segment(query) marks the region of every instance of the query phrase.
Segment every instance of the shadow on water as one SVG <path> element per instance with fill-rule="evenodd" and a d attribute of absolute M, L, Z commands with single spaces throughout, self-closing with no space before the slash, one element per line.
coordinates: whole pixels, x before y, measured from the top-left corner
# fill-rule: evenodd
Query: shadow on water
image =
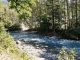
<path fill-rule="evenodd" d="M 46 52 L 53 53 L 57 53 L 58 49 L 62 48 L 62 45 L 60 44 L 56 44 L 46 43 L 44 42 L 40 43 L 37 41 L 27 41 L 25 44 L 31 45 L 35 47 L 36 49 L 40 49 L 38 48 L 42 49 L 46 49 Z"/>

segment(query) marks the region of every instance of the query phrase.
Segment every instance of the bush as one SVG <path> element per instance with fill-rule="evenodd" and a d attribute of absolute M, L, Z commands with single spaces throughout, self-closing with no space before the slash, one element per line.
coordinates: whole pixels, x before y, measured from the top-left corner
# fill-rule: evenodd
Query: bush
<path fill-rule="evenodd" d="M 15 44 L 12 36 L 10 36 L 10 34 L 6 32 L 4 27 L 3 23 L 0 22 L 0 52 L 5 52 L 10 55 L 10 56 L 15 58 L 15 60 L 30 60 L 30 58 L 27 54 L 22 52 L 19 50 L 18 49 Z"/>
<path fill-rule="evenodd" d="M 69 33 L 77 36 L 80 36 L 80 28 L 76 28 L 78 29 L 73 29 L 68 31 Z"/>
<path fill-rule="evenodd" d="M 9 35 L 10 34 L 6 32 L 4 26 L 4 24 L 2 23 L 0 23 L 0 46 L 1 46 L 6 49 L 9 47 L 10 49 L 10 47 L 14 47 L 14 43 L 13 38 Z"/>
<path fill-rule="evenodd" d="M 0 22 L 0 32 L 4 31 L 5 30 L 3 22 Z"/>
<path fill-rule="evenodd" d="M 52 24 L 50 23 L 50 19 L 45 16 L 40 17 L 42 18 L 42 22 L 40 23 L 40 27 L 39 31 L 42 32 L 46 31 L 50 31 L 51 29 Z"/>
<path fill-rule="evenodd" d="M 74 49 L 73 49 L 69 51 L 68 52 L 64 46 L 60 51 L 58 55 L 57 53 L 56 59 L 57 57 L 57 60 L 75 60 L 75 54 Z"/>
<path fill-rule="evenodd" d="M 15 24 L 8 28 L 9 31 L 17 31 L 21 30 L 21 28 L 20 24 Z"/>

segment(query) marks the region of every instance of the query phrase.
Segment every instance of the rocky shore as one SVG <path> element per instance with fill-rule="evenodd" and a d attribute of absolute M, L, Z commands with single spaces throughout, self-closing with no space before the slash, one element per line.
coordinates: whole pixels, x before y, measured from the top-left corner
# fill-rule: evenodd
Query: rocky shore
<path fill-rule="evenodd" d="M 28 55 L 32 57 L 32 60 L 55 60 L 56 58 L 55 57 L 56 55 L 48 52 L 46 52 L 48 51 L 44 48 L 41 49 L 37 44 L 37 47 L 34 46 L 29 44 L 26 44 L 27 41 L 23 40 L 18 40 L 16 41 L 15 41 L 17 45 L 18 48 L 22 51 L 26 52 Z"/>
<path fill-rule="evenodd" d="M 0 52 L 0 60 L 15 60 L 15 59 L 6 53 L 2 52 L 1 54 Z"/>

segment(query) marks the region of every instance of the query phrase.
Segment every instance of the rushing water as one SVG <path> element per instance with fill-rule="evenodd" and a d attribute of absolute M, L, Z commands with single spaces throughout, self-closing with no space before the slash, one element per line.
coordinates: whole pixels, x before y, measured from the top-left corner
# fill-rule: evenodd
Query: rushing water
<path fill-rule="evenodd" d="M 46 49 L 48 49 L 48 52 L 51 52 L 54 53 L 54 51 L 57 51 L 58 49 L 61 49 L 61 47 L 63 47 L 63 46 L 66 47 L 67 49 L 75 48 L 75 51 L 77 54 L 80 54 L 80 41 L 68 40 L 67 39 L 58 39 L 58 38 L 54 38 L 54 37 L 42 36 L 42 35 L 32 34 L 32 33 L 27 33 L 27 32 L 12 32 L 10 33 L 14 37 L 15 40 L 21 40 L 21 39 L 24 39 L 27 40 L 28 42 L 31 42 L 29 44 L 36 45 L 36 44 L 39 44 L 41 48 L 43 48 L 42 46 L 44 46 Z M 53 50 L 55 50 L 53 51 Z M 51 51 L 52 50 L 52 51 Z"/>

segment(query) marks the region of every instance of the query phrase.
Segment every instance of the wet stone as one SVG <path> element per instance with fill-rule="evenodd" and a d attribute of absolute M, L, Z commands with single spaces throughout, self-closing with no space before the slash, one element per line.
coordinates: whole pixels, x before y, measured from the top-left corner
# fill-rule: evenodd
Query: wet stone
<path fill-rule="evenodd" d="M 17 44 L 21 44 L 21 41 L 17 40 L 16 43 Z"/>

